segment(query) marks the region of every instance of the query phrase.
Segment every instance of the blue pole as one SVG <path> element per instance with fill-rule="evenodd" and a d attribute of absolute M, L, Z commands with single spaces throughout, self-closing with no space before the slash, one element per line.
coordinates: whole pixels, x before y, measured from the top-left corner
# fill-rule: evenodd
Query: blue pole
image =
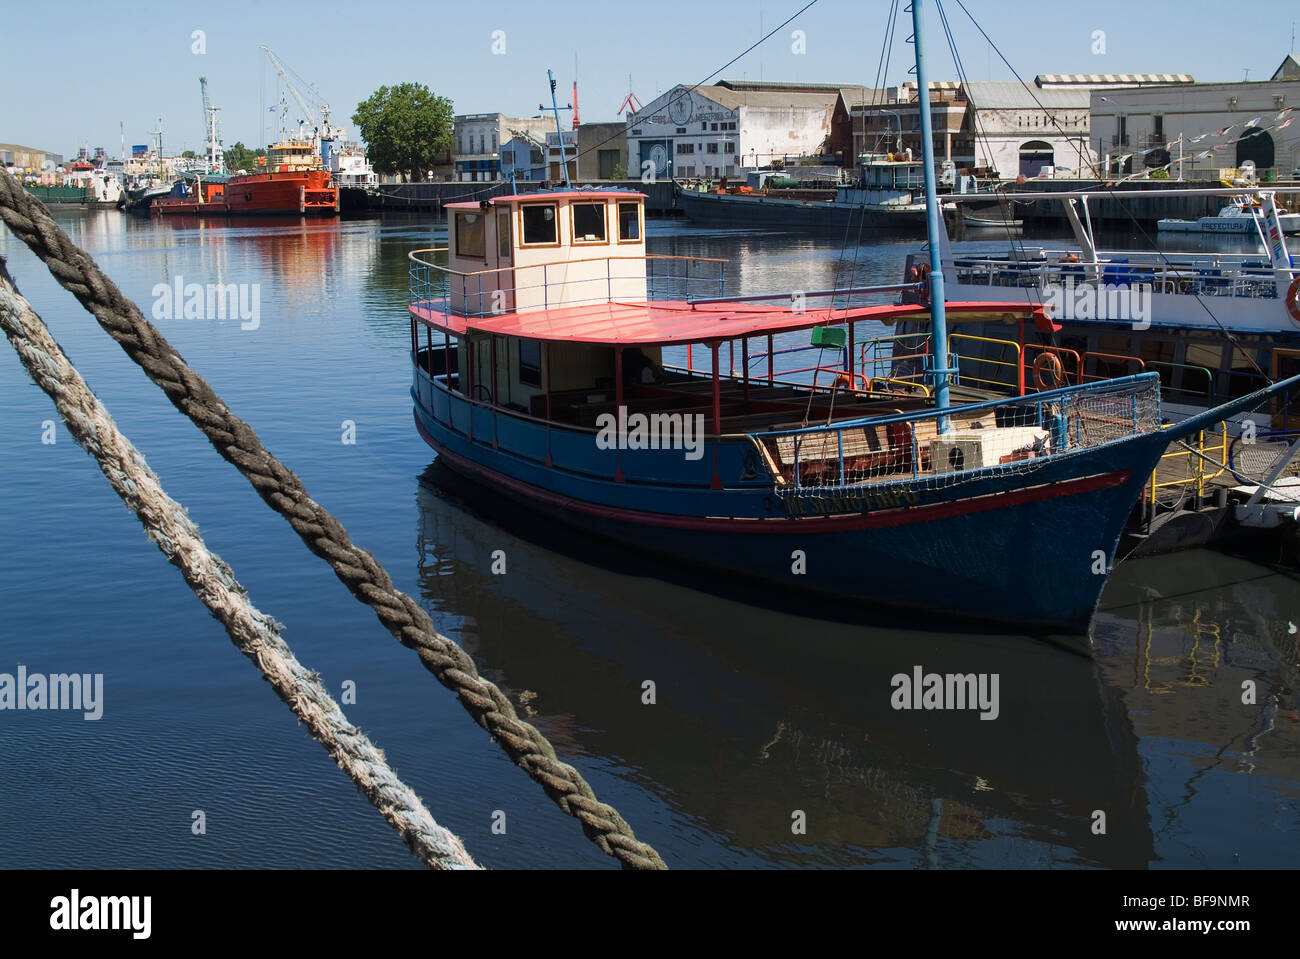
<path fill-rule="evenodd" d="M 571 189 L 567 166 L 567 162 L 563 140 L 563 132 L 560 126 L 556 96 L 556 83 L 553 77 L 552 71 L 548 69 L 548 76 L 553 104 L 553 111 L 555 118 L 561 156 L 561 165 L 566 189 Z"/>
<path fill-rule="evenodd" d="M 940 207 L 937 198 L 931 110 L 923 48 L 923 0 L 913 0 L 912 9 L 917 83 L 923 153 L 927 225 L 930 264 L 930 291 L 933 345 L 930 377 L 936 408 L 945 409 L 949 407 L 949 375 L 955 371 L 949 368 L 943 274 L 938 237 L 942 228 Z M 938 422 L 939 433 L 947 432 L 949 426 L 948 417 L 941 417 Z"/>

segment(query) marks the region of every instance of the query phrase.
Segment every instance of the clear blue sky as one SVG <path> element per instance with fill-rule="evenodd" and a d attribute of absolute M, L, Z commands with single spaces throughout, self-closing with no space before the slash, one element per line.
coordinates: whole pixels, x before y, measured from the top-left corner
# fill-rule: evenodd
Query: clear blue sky
<path fill-rule="evenodd" d="M 200 5 L 149 2 L 124 5 L 72 1 L 49 6 L 10 7 L 0 21 L 0 140 L 67 154 L 86 144 L 119 151 L 119 120 L 125 123 L 127 145 L 144 142 L 161 116 L 167 152 L 202 148 L 203 124 L 198 77 L 207 75 L 213 102 L 222 109 L 223 142 L 260 145 L 277 131 L 278 80 L 257 44 L 266 42 L 293 71 L 313 82 L 352 136 L 354 106 L 381 85 L 413 80 L 452 100 L 457 113 L 491 112 L 530 116 L 547 96 L 546 69 L 555 70 L 564 104 L 576 72 L 583 121 L 614 120 L 629 83 L 644 103 L 679 82 L 699 82 L 799 9 L 806 0 L 751 0 L 739 3 L 654 2 L 438 2 L 336 3 L 234 2 Z M 1248 22 L 1201 1 L 1161 4 L 1104 0 L 1087 3 L 1008 3 L 1003 0 L 964 1 L 1022 76 L 1070 72 L 1179 72 L 1210 80 L 1266 79 L 1291 49 L 1292 22 L 1300 16 L 1295 0 L 1252 1 Z M 889 4 L 880 0 L 820 0 L 778 34 L 723 72 L 725 78 L 873 83 Z M 945 1 L 970 79 L 1012 79 L 954 0 Z M 928 0 L 929 57 L 934 80 L 955 77 L 933 2 Z M 903 43 L 911 28 L 897 35 L 888 85 L 904 81 L 911 52 Z M 791 30 L 805 31 L 806 54 L 792 53 Z M 205 30 L 206 54 L 192 53 L 194 30 Z M 505 31 L 505 55 L 490 52 L 496 30 Z M 1105 55 L 1093 54 L 1094 30 L 1105 30 Z"/>

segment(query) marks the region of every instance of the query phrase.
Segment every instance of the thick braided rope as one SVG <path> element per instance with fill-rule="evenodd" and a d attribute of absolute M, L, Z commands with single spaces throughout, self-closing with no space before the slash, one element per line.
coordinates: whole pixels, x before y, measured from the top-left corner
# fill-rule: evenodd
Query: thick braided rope
<path fill-rule="evenodd" d="M 256 665 L 281 698 L 403 839 L 414 856 L 436 869 L 479 869 L 455 835 L 437 824 L 418 797 L 388 766 L 381 751 L 358 729 L 353 726 L 313 672 L 306 670 L 279 635 L 280 625 L 254 607 L 228 565 L 209 550 L 181 504 L 169 497 L 142 455 L 118 429 L 112 417 L 59 347 L 39 316 L 17 290 L 0 259 L 0 324 L 30 376 L 51 398 L 73 437 L 95 459 L 113 488 L 138 517 L 151 541 L 182 572 L 183 578 L 216 619 L 223 624 L 235 645 Z"/>
<path fill-rule="evenodd" d="M 587 837 L 628 868 L 657 869 L 667 867 L 652 847 L 640 841 L 614 808 L 599 801 L 579 771 L 557 758 L 554 748 L 536 728 L 518 718 L 513 704 L 497 686 L 479 675 L 471 658 L 456 643 L 438 633 L 428 615 L 415 601 L 394 587 L 386 571 L 370 553 L 354 545 L 340 522 L 311 498 L 296 475 L 264 448 L 252 428 L 229 410 L 203 378 L 193 371 L 140 311 L 54 221 L 42 203 L 27 193 L 7 171 L 0 170 L 0 218 L 47 266 L 58 283 L 74 295 L 181 412 L 205 434 L 219 454 L 240 471 L 269 506 L 286 518 L 311 552 L 325 560 L 355 597 L 373 608 L 380 621 L 401 644 L 413 649 L 439 682 L 456 693 L 465 709 L 544 790 L 563 811 L 579 820 Z"/>

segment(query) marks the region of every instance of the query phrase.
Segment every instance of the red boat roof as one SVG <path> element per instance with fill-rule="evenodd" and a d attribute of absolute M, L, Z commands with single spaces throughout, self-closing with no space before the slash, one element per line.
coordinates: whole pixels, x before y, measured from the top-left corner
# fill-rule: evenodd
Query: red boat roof
<path fill-rule="evenodd" d="M 523 201 L 540 201 L 556 199 L 600 199 L 619 198 L 628 200 L 643 199 L 648 195 L 639 192 L 622 189 L 600 189 L 584 190 L 570 190 L 501 195 L 489 199 L 488 203 L 517 203 Z M 468 201 L 444 204 L 445 209 L 480 209 L 480 201 Z"/>
<path fill-rule="evenodd" d="M 409 309 L 414 316 L 459 336 L 468 330 L 544 341 L 615 345 L 679 345 L 779 333 L 848 322 L 875 321 L 891 324 L 897 321 L 929 317 L 929 309 L 919 304 L 869 306 L 847 310 L 811 309 L 802 311 L 755 304 L 693 304 L 677 301 L 658 301 L 647 303 L 598 303 L 531 312 L 468 318 L 446 313 L 425 303 L 411 303 Z M 997 319 L 1008 316 L 1046 319 L 1041 304 L 1009 302 L 946 303 L 947 314 L 955 319 Z"/>

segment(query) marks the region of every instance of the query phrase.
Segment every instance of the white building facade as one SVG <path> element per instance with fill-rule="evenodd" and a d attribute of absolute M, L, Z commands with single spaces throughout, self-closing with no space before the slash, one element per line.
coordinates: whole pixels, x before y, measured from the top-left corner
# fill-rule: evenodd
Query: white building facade
<path fill-rule="evenodd" d="M 1111 175 L 1140 173 L 1145 168 L 1168 166 L 1171 178 L 1218 179 L 1231 176 L 1248 161 L 1254 165 L 1261 180 L 1289 179 L 1300 166 L 1300 121 L 1286 122 L 1296 115 L 1287 108 L 1300 109 L 1300 77 L 1259 82 L 1226 82 L 1094 91 L 1091 104 L 1093 145 Z"/>
<path fill-rule="evenodd" d="M 1089 111 L 1090 93 L 1087 88 L 1028 88 L 1017 82 L 970 82 L 962 85 L 961 92 L 968 104 L 964 132 L 973 140 L 975 168 L 995 171 L 1000 179 L 1062 174 L 1091 176 L 1095 162 L 1089 139 L 1090 122 Z"/>
<path fill-rule="evenodd" d="M 452 153 L 454 176 L 458 181 L 494 181 L 501 178 L 500 147 L 520 133 L 527 133 L 541 140 L 548 130 L 554 131 L 554 120 L 547 117 L 513 118 L 501 113 L 460 115 L 454 118 Z"/>
<path fill-rule="evenodd" d="M 810 92 L 767 89 L 734 89 L 717 84 L 693 89 L 680 84 L 647 104 L 641 111 L 627 114 L 628 172 L 633 177 L 713 178 L 742 176 L 744 171 L 799 157 L 820 155 L 826 148 L 838 92 Z"/>

